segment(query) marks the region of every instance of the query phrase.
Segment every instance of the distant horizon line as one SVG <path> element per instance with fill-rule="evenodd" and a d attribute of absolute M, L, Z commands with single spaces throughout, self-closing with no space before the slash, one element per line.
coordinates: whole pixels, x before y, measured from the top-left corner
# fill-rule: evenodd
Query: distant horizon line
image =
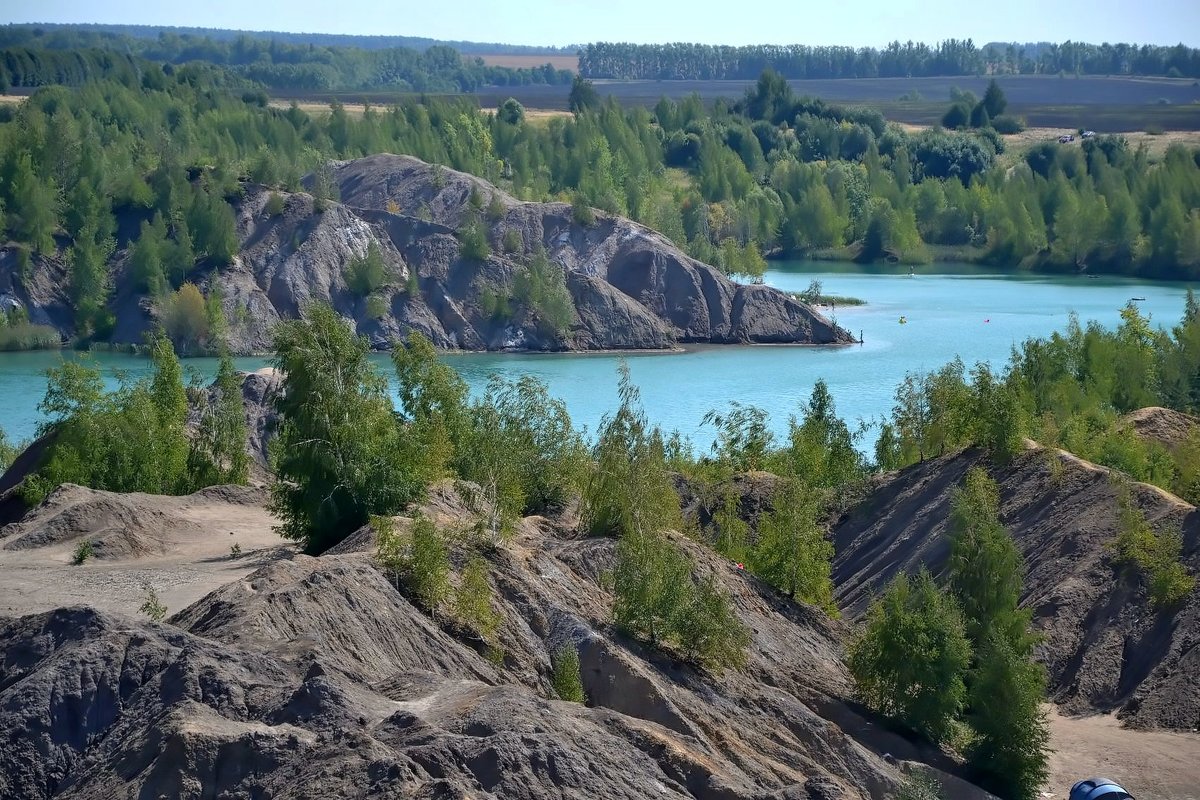
<path fill-rule="evenodd" d="M 8 21 L 0 24 L 7 27 L 22 27 L 160 29 L 186 31 L 231 33 L 269 38 L 273 35 L 383 40 L 396 38 L 422 40 L 437 44 L 490 45 L 536 50 L 579 50 L 590 44 L 625 44 L 638 46 L 693 45 L 736 48 L 749 47 L 840 47 L 883 50 L 894 43 L 935 45 L 947 41 L 971 41 L 979 50 L 993 45 L 1016 46 L 1037 46 L 1071 44 L 1098 46 L 1117 45 L 1164 47 L 1184 46 L 1195 50 L 1199 47 L 1185 42 L 1115 41 L 1092 42 L 1080 39 L 1048 40 L 988 40 L 979 45 L 974 36 L 948 37 L 934 40 L 894 39 L 882 44 L 838 44 L 794 42 L 766 42 L 762 41 L 740 44 L 698 41 L 638 41 L 606 39 L 564 44 L 527 44 L 515 42 L 450 39 L 411 33 L 338 33 L 309 30 L 270 30 L 173 24 L 94 22 Z"/>

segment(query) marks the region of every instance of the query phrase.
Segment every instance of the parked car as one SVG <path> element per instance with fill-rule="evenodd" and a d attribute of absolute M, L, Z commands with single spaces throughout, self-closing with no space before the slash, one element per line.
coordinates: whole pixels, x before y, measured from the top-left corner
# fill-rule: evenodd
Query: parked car
<path fill-rule="evenodd" d="M 1059 136 L 1058 143 L 1070 143 L 1074 141 L 1075 137 L 1071 134 Z"/>
<path fill-rule="evenodd" d="M 1081 138 L 1086 139 L 1093 138 L 1097 135 L 1095 131 L 1086 130 L 1081 133 Z"/>

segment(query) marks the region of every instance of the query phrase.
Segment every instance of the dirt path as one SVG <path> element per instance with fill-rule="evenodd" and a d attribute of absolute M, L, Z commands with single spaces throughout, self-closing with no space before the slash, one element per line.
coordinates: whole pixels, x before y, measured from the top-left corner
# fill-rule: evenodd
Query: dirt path
<path fill-rule="evenodd" d="M 1148 732 L 1124 729 L 1114 716 L 1066 717 L 1051 708 L 1050 721 L 1053 752 L 1050 759 L 1049 785 L 1042 796 L 1065 800 L 1073 783 L 1086 777 L 1103 776 L 1118 782 L 1139 800 L 1200 800 L 1200 734 L 1157 731 Z"/>
<path fill-rule="evenodd" d="M 22 615 L 64 606 L 84 604 L 103 610 L 136 615 L 146 596 L 145 585 L 151 585 L 171 615 L 191 604 L 218 587 L 241 578 L 271 560 L 288 556 L 297 548 L 274 533 L 275 517 L 262 507 L 211 499 L 156 498 L 144 495 L 139 497 L 148 515 L 161 506 L 170 506 L 173 512 L 159 532 L 163 552 L 136 558 L 92 560 L 77 566 L 70 562 L 79 537 L 58 544 L 19 550 L 0 548 L 0 615 Z M 236 543 L 241 553 L 234 559 L 230 551 Z M 9 535 L 4 544 L 16 537 Z"/>

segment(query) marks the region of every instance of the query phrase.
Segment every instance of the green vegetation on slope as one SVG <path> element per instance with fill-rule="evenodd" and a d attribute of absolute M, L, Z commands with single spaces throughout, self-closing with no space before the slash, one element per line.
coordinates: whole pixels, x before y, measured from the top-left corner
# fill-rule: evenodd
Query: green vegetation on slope
<path fill-rule="evenodd" d="M 1036 638 L 1030 631 L 1030 613 L 1018 606 L 1023 581 L 1021 559 L 1009 534 L 999 522 L 997 486 L 983 470 L 971 470 L 954 496 L 950 559 L 946 587 L 941 590 L 927 572 L 911 578 L 900 574 L 869 610 L 866 622 L 850 648 L 849 666 L 859 694 L 867 704 L 934 742 L 959 742 L 980 784 L 1008 800 L 1036 799 L 1046 775 L 1049 731 L 1041 706 L 1046 684 L 1044 669 L 1031 659 Z"/>

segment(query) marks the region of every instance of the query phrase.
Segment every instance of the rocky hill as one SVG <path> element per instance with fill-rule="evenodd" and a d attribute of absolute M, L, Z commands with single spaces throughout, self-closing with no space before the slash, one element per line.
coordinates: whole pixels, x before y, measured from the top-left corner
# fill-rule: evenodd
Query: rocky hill
<path fill-rule="evenodd" d="M 259 570 L 239 575 L 160 625 L 113 610 L 72 605 L 0 620 L 0 727 L 20 732 L 0 753 L 0 796 L 28 798 L 207 797 L 632 798 L 660 797 L 783 800 L 883 797 L 895 793 L 904 771 L 932 769 L 908 758 L 953 769 L 938 752 L 922 752 L 855 710 L 841 659 L 842 625 L 813 610 L 792 603 L 705 549 L 683 540 L 702 573 L 713 575 L 732 595 L 738 615 L 754 632 L 747 666 L 723 676 L 704 674 L 622 636 L 611 627 L 611 596 L 600 576 L 614 561 L 613 541 L 576 538 L 573 521 L 529 518 L 491 559 L 500 659 L 449 620 L 418 611 L 376 566 L 369 527 L 321 558 L 272 556 Z M 578 648 L 586 706 L 552 699 L 549 655 L 567 643 Z M 63 544 L 29 538 L 57 515 L 35 511 L 18 529 L 0 529 L 0 539 L 28 557 Z M 451 484 L 435 487 L 427 513 L 464 523 L 474 518 Z M 139 555 L 113 549 L 105 563 L 65 569 L 138 569 Z M 985 798 L 970 785 L 939 772 L 951 798 Z M 155 537 L 160 544 L 223 537 L 217 530 Z M 74 504 L 114 504 L 113 498 L 70 491 Z M 124 505 L 151 504 L 151 498 L 127 496 Z"/>
<path fill-rule="evenodd" d="M 1006 467 L 993 467 L 978 449 L 930 460 L 881 479 L 871 494 L 834 528 L 836 599 L 850 616 L 857 616 L 895 574 L 927 567 L 937 574 L 945 568 L 948 554 L 948 523 L 952 493 L 973 466 L 986 466 L 1000 488 L 1001 516 L 1023 554 L 1027 572 L 1023 604 L 1033 610 L 1035 625 L 1045 637 L 1038 654 L 1049 670 L 1051 698 L 1072 711 L 1117 711 L 1127 725 L 1193 730 L 1200 726 L 1200 589 L 1195 589 L 1179 607 L 1158 611 L 1149 603 L 1145 583 L 1136 570 L 1118 565 L 1111 546 L 1117 535 L 1118 499 L 1126 489 L 1153 528 L 1180 527 L 1184 535 L 1183 561 L 1193 575 L 1200 574 L 1200 515 L 1194 507 L 1153 486 L 1124 483 L 1108 470 L 1061 451 L 1037 448 L 1021 453 Z"/>
<path fill-rule="evenodd" d="M 380 349 L 416 329 L 441 348 L 473 350 L 537 350 L 662 349 L 689 343 L 775 343 L 834 344 L 851 342 L 851 335 L 793 297 L 766 286 L 734 284 L 718 270 L 688 257 L 666 238 L 627 219 L 596 211 L 592 224 L 578 223 L 569 204 L 520 202 L 483 180 L 404 156 L 380 155 L 332 165 L 332 178 L 341 202 L 317 203 L 310 194 L 274 192 L 249 184 L 236 207 L 240 252 L 231 265 L 214 270 L 202 264 L 188 277 L 208 293 L 220 289 L 232 347 L 237 354 L 269 350 L 269 330 L 276 321 L 295 317 L 312 301 L 329 302 Z M 73 335 L 65 255 L 21 265 L 14 250 L 0 249 L 0 292 L 26 307 L 33 322 L 52 325 L 68 336 Z M 555 270 L 560 270 L 570 301 L 569 321 L 551 324 L 537 306 L 512 297 L 516 277 L 537 250 L 544 249 Z M 151 300 L 129 289 L 127 249 L 119 248 L 112 263 L 118 289 L 110 304 L 116 318 L 113 341 L 139 344 L 159 313 Z M 368 296 L 347 286 L 346 266 L 374 248 L 383 260 L 385 276 Z M 481 225 L 491 253 L 482 259 L 463 256 L 459 235 L 472 219 Z M 486 296 L 509 298 L 505 308 L 488 307 Z"/>

